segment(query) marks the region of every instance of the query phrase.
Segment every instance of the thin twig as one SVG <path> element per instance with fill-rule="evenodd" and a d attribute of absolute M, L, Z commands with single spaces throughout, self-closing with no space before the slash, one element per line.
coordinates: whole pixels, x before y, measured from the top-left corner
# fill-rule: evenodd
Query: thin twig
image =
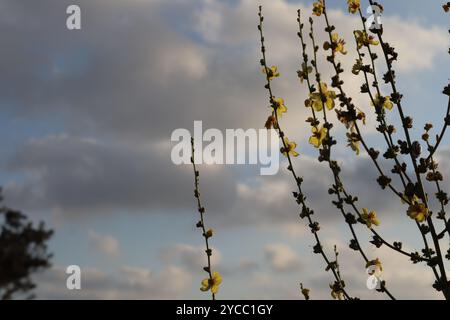
<path fill-rule="evenodd" d="M 318 230 L 312 226 L 317 226 L 317 222 L 314 222 L 311 217 L 313 213 L 306 204 L 304 195 L 301 188 L 302 178 L 298 177 L 293 166 L 291 157 L 288 151 L 285 153 L 289 164 L 288 169 L 291 173 L 297 185 L 298 192 L 295 196 L 298 203 L 302 205 L 302 211 L 305 215 L 311 228 L 316 242 L 315 249 L 315 253 L 319 252 L 326 263 L 327 267 L 333 265 L 331 261 L 327 256 L 323 249 L 318 233 Z M 274 97 L 269 76 L 269 69 L 267 65 L 265 44 L 263 32 L 263 24 L 262 5 L 259 8 L 259 22 L 258 29 L 260 33 L 261 49 L 262 55 L 261 64 L 266 72 L 266 86 L 265 86 L 269 93 L 269 100 L 271 105 L 275 105 L 273 99 Z M 285 135 L 279 122 L 277 110 L 275 109 L 273 113 L 275 118 L 277 132 L 283 144 L 284 150 L 289 150 L 284 138 Z M 333 274 L 337 282 L 341 284 L 341 289 L 346 299 L 350 300 L 351 298 L 344 287 L 340 274 L 334 267 L 329 268 Z"/>
<path fill-rule="evenodd" d="M 204 217 L 205 209 L 201 203 L 199 183 L 199 172 L 196 168 L 195 159 L 194 138 L 191 138 L 191 149 L 192 151 L 191 162 L 193 166 L 195 181 L 194 185 L 195 187 L 194 191 L 194 195 L 197 200 L 197 205 L 200 218 L 199 222 L 197 223 L 197 227 L 201 229 L 203 237 L 205 241 L 205 246 L 206 250 L 205 251 L 207 258 L 207 266 L 203 269 L 207 273 L 209 277 L 209 281 L 213 281 L 211 266 L 211 260 L 212 250 L 209 244 L 209 238 L 207 235 L 207 229 L 205 225 L 205 221 Z M 212 300 L 215 300 L 215 293 L 211 292 Z"/>

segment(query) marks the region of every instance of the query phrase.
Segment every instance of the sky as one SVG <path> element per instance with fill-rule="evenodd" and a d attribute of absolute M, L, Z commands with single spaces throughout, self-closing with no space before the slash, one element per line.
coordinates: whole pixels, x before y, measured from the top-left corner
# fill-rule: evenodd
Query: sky
<path fill-rule="evenodd" d="M 332 205 L 327 191 L 332 182 L 329 170 L 317 161 L 317 150 L 308 144 L 309 127 L 304 121 L 309 114 L 303 103 L 307 96 L 307 88 L 299 83 L 296 73 L 301 59 L 297 33 L 296 16 L 298 7 L 308 16 L 313 1 L 273 0 L 42 0 L 38 1 L 0 0 L 0 146 L 0 178 L 6 205 L 22 210 L 34 221 L 43 220 L 56 231 L 49 248 L 54 253 L 53 268 L 35 276 L 38 299 L 204 299 L 209 297 L 199 290 L 205 261 L 202 236 L 195 227 L 198 218 L 194 196 L 192 168 L 188 165 L 175 166 L 171 160 L 171 133 L 178 128 L 193 130 L 194 120 L 202 120 L 204 128 L 262 128 L 269 110 L 260 61 L 257 10 L 263 4 L 269 65 L 278 65 L 281 75 L 276 84 L 277 94 L 284 97 L 289 110 L 283 121 L 285 132 L 299 144 L 295 167 L 305 181 L 304 190 L 322 226 L 321 235 L 329 253 L 335 243 L 340 251 L 342 274 L 352 295 L 367 299 L 385 299 L 383 295 L 367 289 L 365 264 L 359 256 L 348 248 L 350 233 Z M 207 213 L 207 224 L 216 230 L 211 242 L 214 249 L 213 265 L 224 277 L 218 299 L 300 299 L 299 282 L 310 288 L 312 299 L 329 299 L 331 278 L 319 256 L 312 254 L 313 239 L 291 196 L 295 187 L 283 164 L 276 176 L 259 176 L 259 166 L 200 165 L 200 186 Z M 407 114 L 415 118 L 415 139 L 419 139 L 425 122 L 433 122 L 440 129 L 447 102 L 441 90 L 448 84 L 448 17 L 442 10 L 441 1 L 396 0 L 384 2 L 384 37 L 400 52 L 395 67 Z M 360 198 L 360 205 L 378 211 L 382 223 L 380 229 L 387 239 L 403 241 L 405 247 L 415 251 L 422 249 L 417 230 L 393 195 L 380 189 L 375 181 L 378 175 L 366 154 L 356 157 L 346 145 L 344 131 L 338 129 L 335 157 L 343 166 L 343 178 L 351 192 Z M 401 298 L 440 298 L 431 287 L 432 279 L 427 268 L 409 263 L 405 258 L 383 248 L 378 250 L 369 244 L 365 248 L 370 256 L 384 261 L 384 277 L 392 293 Z M 364 130 L 370 144 L 380 143 L 368 100 L 358 92 L 363 79 L 348 72 L 357 57 L 351 34 L 361 23 L 347 12 L 345 1 L 329 0 L 330 18 L 346 41 L 349 53 L 341 60 L 346 71 L 344 88 L 369 118 Z M 75 264 L 82 269 L 82 289 L 71 291 L 66 288 L 66 267 Z M 66 29 L 66 7 L 75 3 L 81 7 L 82 30 Z M 450 173 L 449 141 L 446 137 L 438 157 L 445 177 Z M 371 239 L 366 227 L 358 226 L 357 233 L 366 244 Z M 320 66 L 328 80 L 331 71 L 322 51 Z M 320 18 L 316 18 L 319 43 L 325 39 Z M 397 114 L 391 113 L 388 120 L 398 125 Z"/>

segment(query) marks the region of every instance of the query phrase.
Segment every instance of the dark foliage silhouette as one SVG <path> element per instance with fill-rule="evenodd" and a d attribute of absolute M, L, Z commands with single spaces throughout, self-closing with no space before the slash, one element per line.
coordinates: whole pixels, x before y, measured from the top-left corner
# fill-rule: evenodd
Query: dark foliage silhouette
<path fill-rule="evenodd" d="M 31 299 L 35 297 L 31 292 L 35 287 L 35 283 L 31 280 L 31 275 L 37 271 L 50 267 L 50 260 L 53 255 L 48 252 L 47 243 L 54 231 L 46 229 L 42 221 L 36 228 L 22 212 L 1 206 L 0 211 L 0 299 L 5 300 L 13 299 L 17 295 Z M 4 201 L 0 192 L 0 204 Z"/>

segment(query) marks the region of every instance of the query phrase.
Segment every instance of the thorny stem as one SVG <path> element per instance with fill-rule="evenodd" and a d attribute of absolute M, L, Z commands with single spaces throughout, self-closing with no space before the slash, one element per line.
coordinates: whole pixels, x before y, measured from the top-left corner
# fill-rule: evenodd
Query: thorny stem
<path fill-rule="evenodd" d="M 446 274 L 445 267 L 439 242 L 431 215 L 427 217 L 427 223 L 430 230 L 437 257 L 440 274 L 439 284 L 442 288 L 443 293 L 446 299 L 450 299 L 450 288 Z M 389 58 L 387 50 L 387 45 L 383 40 L 380 29 L 374 33 L 376 33 L 383 51 L 388 70 L 389 80 L 393 93 L 397 97 L 401 97 L 396 87 L 394 75 L 392 68 L 392 63 Z M 408 126 L 401 103 L 401 98 L 399 98 L 394 101 L 396 105 L 401 119 L 408 147 L 411 151 L 412 144 Z M 425 191 L 417 164 L 416 159 L 410 151 L 410 157 L 413 165 L 417 180 L 417 182 L 421 190 L 421 199 L 428 210 L 429 207 Z M 374 5 L 374 0 L 369 0 L 370 5 Z"/>
<path fill-rule="evenodd" d="M 207 231 L 205 225 L 204 217 L 205 209 L 202 205 L 200 196 L 199 183 L 199 172 L 196 168 L 195 159 L 194 138 L 191 138 L 191 148 L 192 152 L 191 157 L 191 162 L 193 166 L 195 180 L 194 187 L 195 185 L 194 194 L 197 201 L 198 211 L 200 216 L 200 220 L 196 225 L 202 230 L 202 234 L 204 238 L 205 242 L 205 248 L 206 248 L 205 252 L 207 256 L 207 265 L 204 269 L 208 274 L 210 281 L 213 281 L 211 267 L 211 260 L 212 250 L 209 245 L 209 239 L 207 235 Z M 212 300 L 215 300 L 215 295 L 212 291 L 211 294 Z"/>
<path fill-rule="evenodd" d="M 271 84 L 269 77 L 269 69 L 267 65 L 265 43 L 263 32 L 263 23 L 262 6 L 259 6 L 259 22 L 258 29 L 260 33 L 261 49 L 262 56 L 261 63 L 266 72 L 266 82 L 267 80 L 266 88 L 269 93 L 269 99 L 272 105 L 273 103 L 273 96 Z M 314 223 L 311 217 L 312 212 L 306 205 L 301 186 L 302 178 L 298 177 L 292 164 L 292 160 L 289 152 L 286 152 L 286 157 L 289 164 L 288 169 L 291 173 L 296 183 L 299 193 L 296 200 L 301 204 L 304 210 L 308 211 L 306 216 L 311 227 Z M 332 263 L 324 251 L 322 247 L 321 241 L 316 230 L 312 230 L 316 243 L 315 247 L 319 248 L 321 255 L 328 266 L 332 266 Z M 276 128 L 279 136 L 282 141 L 284 149 L 289 150 L 284 138 L 284 133 L 280 125 L 278 117 L 277 110 L 274 110 L 274 114 L 276 123 Z M 340 274 L 340 271 L 333 267 L 329 268 L 330 269 L 338 283 L 343 284 Z M 341 289 L 346 299 L 351 301 L 351 298 L 345 289 L 343 285 Z"/>

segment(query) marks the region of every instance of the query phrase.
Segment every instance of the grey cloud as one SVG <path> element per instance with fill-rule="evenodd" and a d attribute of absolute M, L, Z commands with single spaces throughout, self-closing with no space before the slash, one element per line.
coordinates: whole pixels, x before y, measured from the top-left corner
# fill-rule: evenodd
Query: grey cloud
<path fill-rule="evenodd" d="M 78 1 L 82 9 L 83 31 L 70 32 L 65 29 L 65 9 L 70 1 L 41 0 L 39 4 L 14 1 L 3 1 L 4 10 L 0 14 L 0 31 L 5 49 L 0 52 L 1 75 L 0 84 L 5 89 L 0 101 L 3 107 L 11 109 L 16 115 L 46 120 L 49 114 L 60 116 L 65 128 L 74 135 L 95 136 L 102 141 L 113 141 L 119 143 L 93 144 L 74 137 L 62 142 L 52 139 L 39 145 L 27 145 L 12 159 L 14 172 L 32 171 L 35 176 L 24 184 L 10 185 L 8 198 L 22 205 L 44 208 L 55 206 L 71 211 L 105 211 L 113 209 L 150 210 L 181 210 L 192 207 L 190 171 L 168 165 L 168 155 L 144 149 L 146 145 L 168 140 L 173 129 L 182 127 L 192 129 L 193 120 L 204 120 L 204 127 L 231 128 L 261 127 L 267 112 L 267 100 L 259 74 L 255 3 L 247 1 L 232 5 L 200 1 L 107 1 L 100 5 L 92 1 Z M 226 223 L 237 225 L 246 222 L 297 222 L 298 209 L 290 195 L 294 188 L 286 174 L 249 184 L 247 197 L 236 199 L 233 173 L 227 169 L 202 172 L 204 199 L 213 212 L 222 213 Z M 298 41 L 296 37 L 295 6 L 283 3 L 276 5 L 266 0 L 267 39 L 273 64 L 278 64 L 283 76 L 277 83 L 277 94 L 287 98 L 290 116 L 283 120 L 290 136 L 302 141 L 308 128 L 298 124 L 306 112 L 301 103 L 306 93 L 304 87 L 299 87 L 295 74 L 298 62 Z M 375 183 L 377 175 L 367 159 L 342 172 L 353 194 L 360 196 L 361 205 L 381 211 L 398 210 L 394 203 Z M 305 177 L 305 191 L 313 209 L 331 221 L 336 215 L 326 191 L 331 183 L 331 177 L 327 169 L 300 159 L 298 172 Z M 277 182 L 284 191 L 275 199 L 261 198 L 268 183 Z M 334 10 L 332 16 L 349 34 L 353 20 Z M 349 65 L 354 61 L 348 55 L 345 62 Z M 366 184 L 368 176 L 373 182 Z"/>
<path fill-rule="evenodd" d="M 110 1 L 100 4 L 90 1 L 79 1 L 82 11 L 83 27 L 81 31 L 71 32 L 65 29 L 65 8 L 71 1 L 58 1 L 57 5 L 52 1 L 45 0 L 35 4 L 19 4 L 15 1 L 6 1 L 4 12 L 16 19 L 2 17 L 0 34 L 5 43 L 0 57 L 2 72 L 0 84 L 5 89 L 0 102 L 6 108 L 11 107 L 15 114 L 44 120 L 47 114 L 57 114 L 72 132 L 83 132 L 88 130 L 97 134 L 111 134 L 120 139 L 132 138 L 142 141 L 168 139 L 172 130 L 181 127 L 191 128 L 194 119 L 204 120 L 207 126 L 221 128 L 245 126 L 262 126 L 264 115 L 252 120 L 252 112 L 265 107 L 265 97 L 259 86 L 263 82 L 253 81 L 258 68 L 258 58 L 253 56 L 253 64 L 234 62 L 242 58 L 236 50 L 231 51 L 229 57 L 196 43 L 173 28 L 177 23 L 163 18 L 161 12 L 166 8 L 164 3 L 136 1 Z M 186 16 L 193 16 L 193 10 L 190 5 L 186 7 Z"/>
<path fill-rule="evenodd" d="M 171 164 L 169 154 L 157 147 L 142 148 L 124 145 L 101 143 L 93 140 L 72 138 L 65 136 L 53 136 L 46 139 L 32 141 L 17 153 L 10 163 L 10 170 L 26 173 L 25 183 L 19 184 L 14 183 L 5 187 L 5 194 L 10 204 L 34 210 L 60 209 L 66 214 L 88 213 L 92 214 L 104 212 L 119 211 L 156 212 L 160 210 L 173 211 L 186 210 L 193 211 L 195 207 L 193 195 L 193 169 L 187 165 L 178 167 Z M 234 201 L 234 183 L 225 170 L 205 170 L 201 180 L 207 202 L 217 212 L 225 212 L 230 202 Z"/>
<path fill-rule="evenodd" d="M 124 266 L 114 272 L 108 273 L 96 268 L 82 268 L 82 290 L 68 290 L 66 287 L 66 278 L 65 269 L 61 267 L 55 267 L 35 277 L 38 284 L 36 291 L 36 295 L 38 299 L 179 299 L 186 293 L 192 281 L 191 275 L 178 267 L 173 266 L 169 266 L 159 273 L 155 273 L 148 269 L 138 267 Z"/>
<path fill-rule="evenodd" d="M 266 221 L 272 223 L 302 223 L 299 218 L 300 208 L 295 202 L 292 193 L 296 188 L 293 178 L 283 164 L 277 176 L 257 177 L 244 184 L 239 182 L 237 189 L 239 199 L 229 215 L 236 215 L 235 222 L 244 221 Z M 376 181 L 378 175 L 376 170 L 368 158 L 360 157 L 356 161 L 346 160 L 342 166 L 342 178 L 349 193 L 359 198 L 357 204 L 359 208 L 369 208 L 377 211 L 382 219 L 390 219 L 400 213 L 405 212 L 405 208 L 390 190 L 382 190 Z M 341 213 L 330 203 L 337 197 L 328 194 L 328 190 L 333 184 L 333 177 L 326 163 L 320 163 L 314 158 L 303 155 L 293 161 L 298 174 L 304 178 L 302 189 L 307 198 L 307 203 L 315 213 L 315 218 L 320 222 L 333 223 L 342 219 Z M 345 210 L 351 211 L 351 207 Z M 240 215 L 243 211 L 246 215 Z"/>
<path fill-rule="evenodd" d="M 26 180 L 6 185 L 5 192 L 8 202 L 26 209 L 59 209 L 67 214 L 82 213 L 95 213 L 125 210 L 143 212 L 147 211 L 154 212 L 161 210 L 178 211 L 195 210 L 193 195 L 193 172 L 189 165 L 177 166 L 170 164 L 169 152 L 165 147 L 155 146 L 139 146 L 101 142 L 95 140 L 75 138 L 64 136 L 51 136 L 45 139 L 31 141 L 16 153 L 10 161 L 8 170 L 25 173 Z M 204 202 L 209 212 L 217 217 L 217 221 L 225 225 L 280 223 L 298 223 L 299 208 L 292 197 L 292 193 L 295 189 L 292 178 L 283 166 L 277 176 L 254 177 L 251 175 L 242 181 L 236 180 L 238 172 L 228 167 L 209 166 L 201 166 L 201 189 Z M 344 166 L 343 173 L 349 192 L 359 197 L 361 206 L 377 210 L 382 216 L 385 211 L 402 211 L 402 207 L 389 191 L 382 191 L 375 180 L 377 175 L 368 159 L 363 158 L 360 162 L 348 162 L 349 166 Z M 327 191 L 332 182 L 332 177 L 327 166 L 303 155 L 295 163 L 298 173 L 305 178 L 303 189 L 308 198 L 308 203 L 316 213 L 319 220 L 334 221 L 341 216 L 331 204 L 332 198 Z M 373 181 L 366 183 L 371 176 Z"/>
<path fill-rule="evenodd" d="M 264 251 L 266 259 L 272 269 L 278 272 L 287 272 L 298 269 L 300 266 L 300 260 L 298 256 L 294 250 L 286 244 L 280 243 L 265 245 Z"/>
<path fill-rule="evenodd" d="M 108 235 L 103 235 L 99 234 L 94 231 L 89 231 L 89 242 L 93 249 L 108 257 L 113 258 L 117 258 L 120 254 L 120 248 L 118 240 L 112 236 Z"/>
<path fill-rule="evenodd" d="M 178 244 L 171 247 L 163 249 L 161 253 L 162 260 L 167 264 L 175 264 L 181 266 L 187 270 L 192 273 L 200 273 L 203 269 L 206 264 L 206 258 L 204 250 L 204 247 L 195 247 L 190 245 L 184 244 Z M 221 254 L 219 250 L 213 247 L 212 249 L 214 253 L 211 259 L 211 264 L 214 269 L 220 264 L 221 258 Z"/>

